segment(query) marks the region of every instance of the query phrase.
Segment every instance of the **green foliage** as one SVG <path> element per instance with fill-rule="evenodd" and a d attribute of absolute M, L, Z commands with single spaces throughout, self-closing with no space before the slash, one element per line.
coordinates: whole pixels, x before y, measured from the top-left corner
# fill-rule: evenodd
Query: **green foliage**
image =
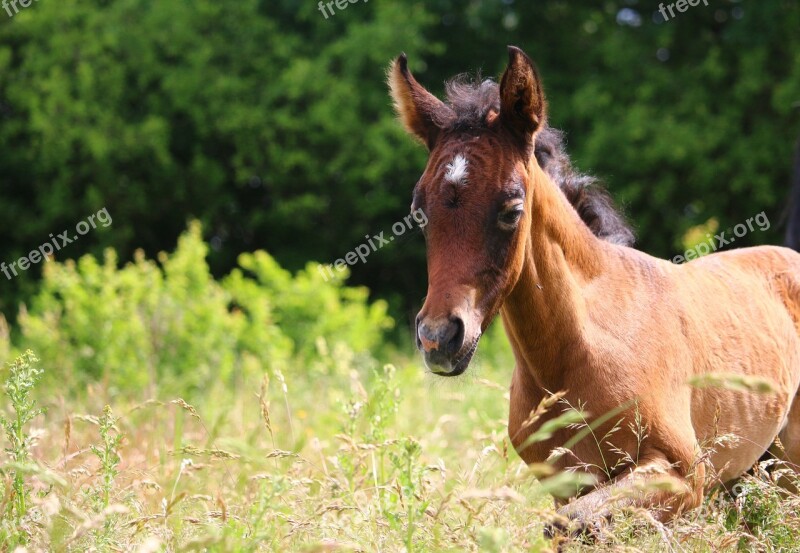
<path fill-rule="evenodd" d="M 758 548 L 768 550 L 788 550 L 797 547 L 797 531 L 791 523 L 796 517 L 795 513 L 787 519 L 785 512 L 788 500 L 793 499 L 783 490 L 768 480 L 754 477 L 748 477 L 740 481 L 735 487 L 736 495 L 731 503 L 723 504 L 722 511 L 725 525 L 731 533 L 747 529 L 754 534 L 751 538 L 745 534 L 740 540 L 739 544 L 742 549 L 753 549 L 753 542 L 758 543 Z M 776 476 L 782 474 L 790 488 L 796 490 L 797 474 L 791 469 L 783 467 L 780 462 L 771 468 Z M 759 469 L 767 475 L 761 465 Z"/>
<path fill-rule="evenodd" d="M 110 406 L 106 405 L 98 420 L 98 424 L 101 441 L 101 446 L 91 445 L 90 448 L 100 462 L 102 478 L 102 509 L 108 508 L 110 495 L 114 480 L 118 473 L 120 458 L 118 451 L 122 438 L 116 425 L 117 420 L 112 411 Z"/>
<path fill-rule="evenodd" d="M 39 360 L 29 349 L 10 365 L 4 388 L 4 392 L 8 399 L 12 413 L 9 419 L 5 414 L 0 413 L 0 425 L 4 431 L 9 445 L 5 450 L 9 460 L 2 465 L 2 474 L 11 474 L 11 490 L 5 493 L 12 498 L 6 505 L 0 534 L 12 542 L 20 540 L 25 541 L 24 527 L 29 525 L 23 522 L 28 513 L 28 503 L 30 491 L 26 485 L 23 469 L 30 460 L 30 452 L 32 439 L 26 427 L 35 417 L 43 413 L 32 396 L 33 389 L 44 371 L 35 367 Z M 7 522 L 17 527 L 8 527 Z"/>
<path fill-rule="evenodd" d="M 255 279 L 238 269 L 220 284 L 213 279 L 205 260 L 208 247 L 203 243 L 199 225 L 194 223 L 181 238 L 174 254 L 160 254 L 158 264 L 137 253 L 135 261 L 118 270 L 116 254 L 109 249 L 102 263 L 88 255 L 76 262 L 48 263 L 40 291 L 33 300 L 31 310 L 21 313 L 20 322 L 23 343 L 37 349 L 62 382 L 66 381 L 73 390 L 92 382 L 105 381 L 113 392 L 133 393 L 159 385 L 166 390 L 193 391 L 215 382 L 236 382 L 244 377 L 285 366 L 289 359 L 318 364 L 325 356 L 314 348 L 318 340 L 354 351 L 370 359 L 381 340 L 383 330 L 392 327 L 384 302 L 368 303 L 366 290 L 346 287 L 339 283 L 325 283 L 313 264 L 293 277 L 263 251 L 241 257 L 242 268 L 255 274 Z"/>
<path fill-rule="evenodd" d="M 369 291 L 365 288 L 343 287 L 341 278 L 326 282 L 318 264 L 310 263 L 305 268 L 294 275 L 280 266 L 277 261 L 265 252 L 260 251 L 253 254 L 242 254 L 239 258 L 240 269 L 235 269 L 223 283 L 224 288 L 231 292 L 234 301 L 250 312 L 260 312 L 259 308 L 252 304 L 260 298 L 270 298 L 275 316 L 274 323 L 294 342 L 295 352 L 305 357 L 314 357 L 318 351 L 317 338 L 322 336 L 330 344 L 342 343 L 347 344 L 356 351 L 370 351 L 379 347 L 383 331 L 393 327 L 393 321 L 387 314 L 388 307 L 385 301 L 368 302 Z"/>
<path fill-rule="evenodd" d="M 397 512 L 387 511 L 386 515 L 390 522 L 397 524 L 401 522 L 405 529 L 405 543 L 406 551 L 410 552 L 418 550 L 414 543 L 415 527 L 418 523 L 418 519 L 423 516 L 429 503 L 419 501 L 420 492 L 423 486 L 422 480 L 424 473 L 424 468 L 419 466 L 419 459 L 421 452 L 420 444 L 413 438 L 407 438 L 401 441 L 398 452 L 390 452 L 389 456 L 393 467 L 396 472 L 397 484 L 396 488 L 397 492 L 395 496 L 400 507 L 405 507 L 404 518 L 399 517 Z"/>
<path fill-rule="evenodd" d="M 3 181 L 0 190 L 0 242 L 5 243 L 3 261 L 12 261 L 37 246 L 51 234 L 74 225 L 82 216 L 104 205 L 114 217 L 113 231 L 95 233 L 70 246 L 69 258 L 112 246 L 125 261 L 140 247 L 150 256 L 171 247 L 188 218 L 199 218 L 217 245 L 209 258 L 218 275 L 232 269 L 239 253 L 265 249 L 294 271 L 311 259 L 329 262 L 407 212 L 407 189 L 396 168 L 418 166 L 423 152 L 405 138 L 390 112 L 383 72 L 390 57 L 404 50 L 419 57 L 431 49 L 419 31 L 436 20 L 423 6 L 375 2 L 353 7 L 341 16 L 326 22 L 313 3 L 244 1 L 226 4 L 205 0 L 190 4 L 91 0 L 87 2 L 37 3 L 9 21 L 0 21 L 0 172 Z M 0 309 L 12 315 L 21 287 L 29 297 L 38 267 L 5 284 Z M 365 268 L 393 266 L 399 260 L 377 255 Z M 398 251 L 399 258 L 421 260 L 419 249 Z"/>
<path fill-rule="evenodd" d="M 516 363 L 513 353 L 503 327 L 502 321 L 499 316 L 490 326 L 482 336 L 479 345 L 475 358 L 472 363 L 476 371 L 483 373 L 485 369 L 498 368 L 508 371 L 509 376 Z"/>
<path fill-rule="evenodd" d="M 800 1 L 766 0 L 753 4 L 724 0 L 694 8 L 665 23 L 656 4 L 629 0 L 528 2 L 432 0 L 425 2 L 360 2 L 325 20 L 314 2 L 244 0 L 236 3 L 72 0 L 64 2 L 38 2 L 0 25 L 0 206 L 2 261 L 10 262 L 104 205 L 114 217 L 113 228 L 84 237 L 60 255 L 75 257 L 112 246 L 125 261 L 140 247 L 150 256 L 171 247 L 189 217 L 200 219 L 213 246 L 209 260 L 216 276 L 232 270 L 240 253 L 264 249 L 290 271 L 302 269 L 310 258 L 329 263 L 406 214 L 412 187 L 424 168 L 425 152 L 406 137 L 394 120 L 383 79 L 388 61 L 404 50 L 418 79 L 438 94 L 443 80 L 459 72 L 482 70 L 485 76 L 497 76 L 504 66 L 508 42 L 524 47 L 541 67 L 551 108 L 550 122 L 568 132 L 569 148 L 581 169 L 604 176 L 635 222 L 642 249 L 669 258 L 680 252 L 685 231 L 716 217 L 723 229 L 765 209 L 775 224 L 769 232 L 751 233 L 737 245 L 779 241 L 779 218 L 788 187 L 792 148 L 798 134 L 800 83 Z M 424 292 L 423 240 L 397 242 L 353 270 L 353 279 L 410 312 Z M 0 310 L 14 320 L 18 299 L 32 296 L 39 266 L 10 281 L 1 280 Z"/>
<path fill-rule="evenodd" d="M 11 349 L 10 330 L 8 325 L 4 317 L 0 314 L 0 366 L 5 366 L 9 359 Z"/>
<path fill-rule="evenodd" d="M 104 518 L 102 530 L 94 531 L 95 544 L 101 549 L 108 549 L 114 534 L 115 526 L 118 517 L 108 512 L 116 478 L 119 473 L 118 467 L 121 461 L 119 451 L 122 441 L 122 436 L 117 426 L 118 418 L 114 416 L 111 407 L 106 404 L 101 414 L 96 420 L 100 437 L 100 445 L 90 444 L 89 449 L 96 456 L 100 464 L 99 472 L 101 477 L 98 487 L 94 492 L 96 503 L 96 512 L 101 513 Z"/>

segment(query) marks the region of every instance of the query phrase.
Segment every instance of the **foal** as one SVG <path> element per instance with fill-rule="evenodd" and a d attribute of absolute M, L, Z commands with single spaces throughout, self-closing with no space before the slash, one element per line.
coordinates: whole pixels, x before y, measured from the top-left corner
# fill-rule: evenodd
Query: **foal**
<path fill-rule="evenodd" d="M 402 124 L 431 152 L 425 171 L 414 189 L 412 209 L 422 209 L 427 215 L 428 294 L 416 321 L 416 342 L 433 374 L 453 377 L 467 370 L 481 335 L 499 312 L 517 361 L 511 384 L 509 435 L 520 456 L 528 463 L 541 463 L 576 434 L 575 428 L 562 428 L 545 442 L 524 443 L 537 427 L 524 422 L 550 392 L 564 391 L 565 404 L 582 406 L 595 420 L 594 435 L 603 436 L 621 417 L 625 429 L 637 416 L 647 435 L 641 444 L 633 433 L 615 432 L 606 440 L 582 439 L 553 462 L 557 468 L 588 467 L 599 483 L 592 491 L 561 507 L 560 513 L 586 526 L 598 524 L 608 517 L 610 504 L 648 508 L 662 522 L 702 503 L 708 466 L 718 481 L 731 481 L 751 467 L 780 435 L 787 460 L 800 461 L 800 402 L 795 401 L 800 383 L 800 255 L 786 248 L 762 247 L 716 253 L 680 267 L 628 247 L 624 229 L 598 238 L 583 220 L 593 215 L 576 209 L 536 158 L 537 133 L 546 132 L 546 105 L 541 82 L 531 60 L 518 48 L 509 47 L 509 63 L 499 85 L 488 83 L 469 88 L 452 86 L 448 105 L 425 90 L 410 73 L 403 55 L 389 67 L 390 89 Z M 709 372 L 770 381 L 770 393 L 691 387 L 691 380 Z M 597 418 L 616 409 L 620 416 L 605 423 Z M 679 486 L 646 486 L 668 478 Z M 550 410 L 538 425 L 561 414 Z M 718 439 L 732 434 L 736 440 Z"/>

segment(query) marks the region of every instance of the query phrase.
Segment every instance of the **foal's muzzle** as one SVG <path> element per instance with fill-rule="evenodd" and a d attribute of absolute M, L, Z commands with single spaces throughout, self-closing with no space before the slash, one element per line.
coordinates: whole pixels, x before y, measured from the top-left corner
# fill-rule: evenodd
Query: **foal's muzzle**
<path fill-rule="evenodd" d="M 472 355 L 458 357 L 465 343 L 465 324 L 460 317 L 455 316 L 430 320 L 418 316 L 416 334 L 417 347 L 423 354 L 426 366 L 435 374 L 443 376 L 455 376 L 464 372 L 468 365 Z"/>

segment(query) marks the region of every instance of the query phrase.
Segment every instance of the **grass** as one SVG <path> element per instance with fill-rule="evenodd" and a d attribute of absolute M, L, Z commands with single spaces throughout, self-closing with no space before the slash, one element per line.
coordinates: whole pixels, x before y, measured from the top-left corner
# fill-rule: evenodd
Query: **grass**
<path fill-rule="evenodd" d="M 7 395 L 2 422 L 10 443 L 2 465 L 3 483 L 1 541 L 5 550 L 116 551 L 549 551 L 557 546 L 543 537 L 544 523 L 554 514 L 549 491 L 571 483 L 562 474 L 537 480 L 510 448 L 506 432 L 509 371 L 483 365 L 462 380 L 444 382 L 428 376 L 411 360 L 366 372 L 344 367 L 331 376 L 303 377 L 303 370 L 275 374 L 259 383 L 220 384 L 199 394 L 195 405 L 176 397 L 158 397 L 136 402 L 96 385 L 83 392 L 35 389 L 39 369 L 34 355 L 26 353 L 4 373 Z M 715 491 L 702 508 L 665 527 L 657 524 L 644 512 L 620 513 L 602 545 L 590 546 L 573 541 L 560 544 L 564 550 L 675 551 L 788 551 L 800 548 L 800 499 L 779 489 L 765 470 L 742 480 L 735 497 Z"/>

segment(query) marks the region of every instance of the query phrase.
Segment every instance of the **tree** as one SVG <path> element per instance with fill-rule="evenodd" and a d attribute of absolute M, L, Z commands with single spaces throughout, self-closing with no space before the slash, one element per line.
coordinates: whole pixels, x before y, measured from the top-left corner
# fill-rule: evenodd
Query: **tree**
<path fill-rule="evenodd" d="M 113 217 L 111 228 L 94 231 L 58 254 L 62 259 L 114 245 L 123 261 L 139 246 L 149 254 L 172 249 L 188 219 L 199 218 L 212 247 L 210 261 L 217 276 L 230 270 L 239 252 L 267 249 L 286 267 L 299 270 L 309 258 L 329 264 L 407 215 L 411 190 L 425 165 L 425 150 L 413 144 L 396 124 L 383 81 L 386 65 L 404 50 L 416 76 L 435 93 L 455 72 L 482 69 L 485 76 L 498 76 L 506 61 L 505 44 L 519 44 L 537 61 L 545 80 L 553 125 L 568 131 L 570 151 L 580 169 L 604 176 L 636 225 L 641 249 L 666 257 L 677 253 L 687 229 L 716 217 L 725 228 L 767 208 L 775 223 L 787 191 L 800 97 L 800 11 L 797 0 L 768 0 L 752 6 L 732 1 L 696 6 L 666 22 L 655 4 L 635 0 L 510 2 L 506 0 L 357 2 L 325 18 L 316 4 L 290 0 L 172 3 L 142 0 L 36 3 L 0 25 L 0 261 L 11 262 L 104 206 Z M 393 243 L 352 269 L 354 283 L 365 284 L 409 314 L 424 292 L 424 245 L 419 236 Z M 40 266 L 9 282 L 0 275 L 0 311 L 13 317 L 17 301 L 31 295 Z M 779 232 L 749 234 L 746 243 L 779 242 Z"/>

